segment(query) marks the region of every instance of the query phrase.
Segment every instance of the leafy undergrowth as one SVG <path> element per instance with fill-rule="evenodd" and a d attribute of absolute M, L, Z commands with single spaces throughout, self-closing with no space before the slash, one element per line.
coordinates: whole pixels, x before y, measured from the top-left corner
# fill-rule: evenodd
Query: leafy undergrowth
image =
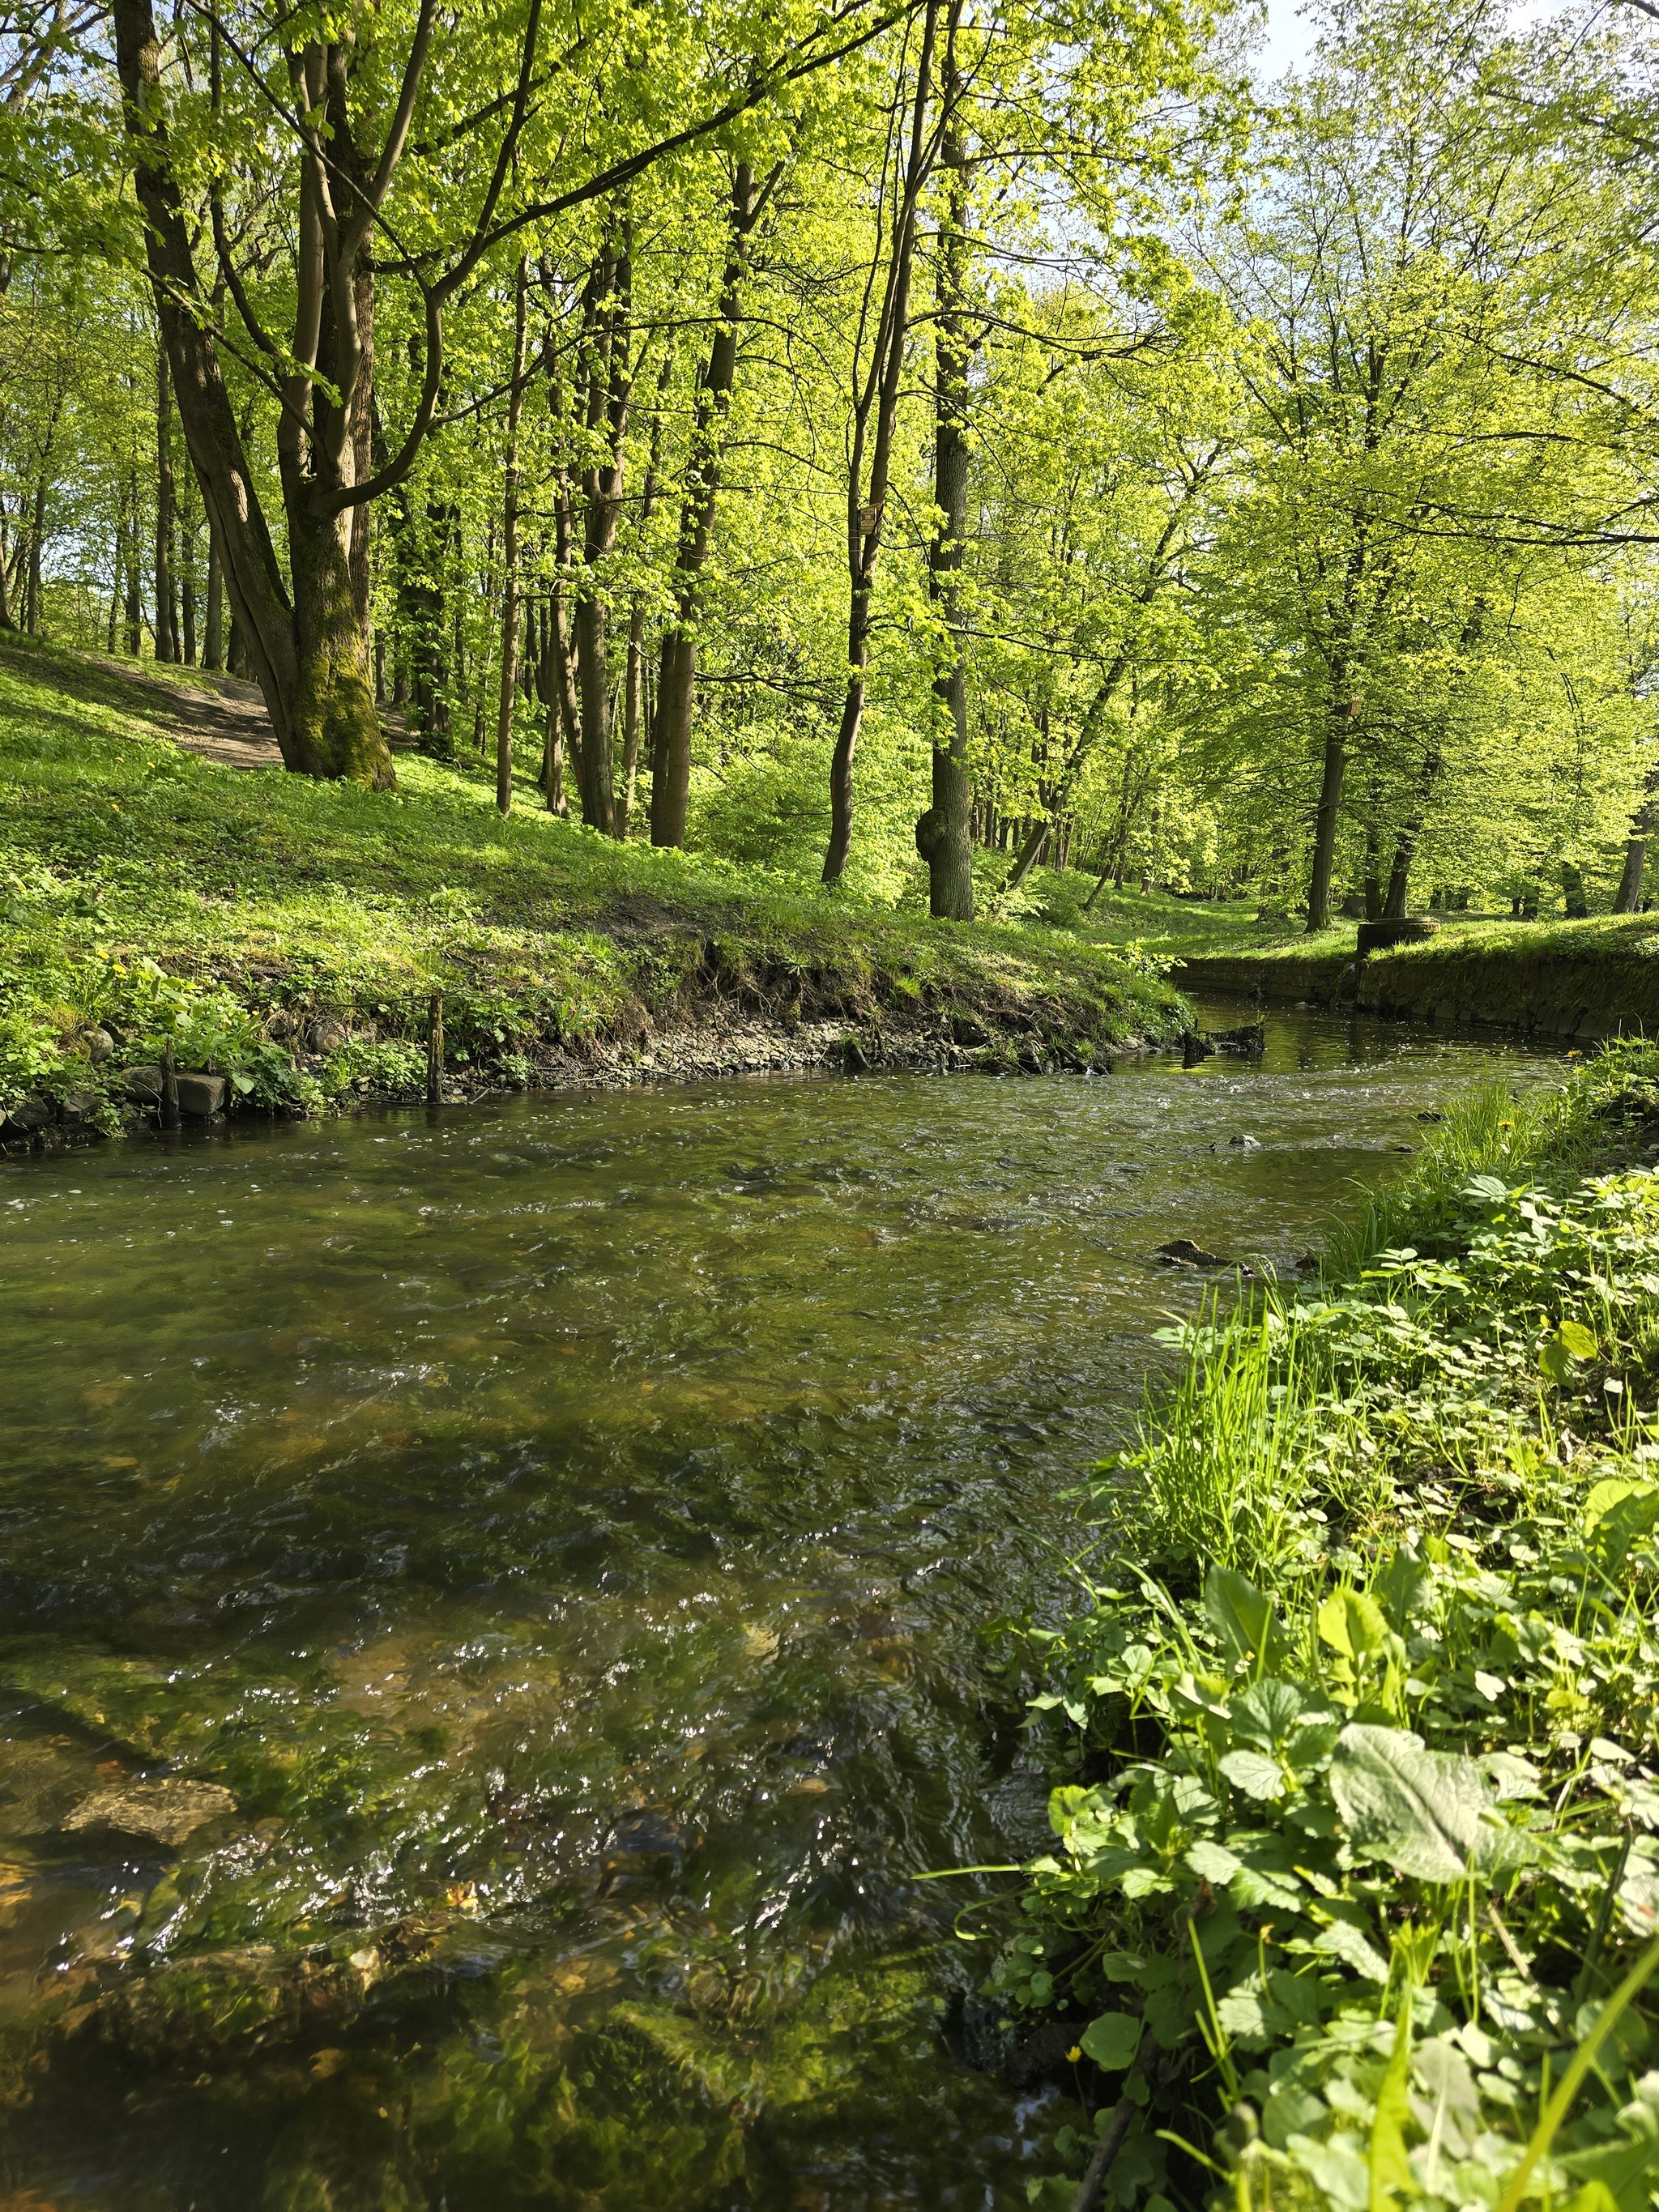
<path fill-rule="evenodd" d="M 1061 1784 L 1051 1801 L 1055 1850 L 1028 1869 L 1021 1925 L 992 1981 L 1008 2016 L 1055 2011 L 1074 2023 L 1073 2057 L 1103 2139 L 1115 2108 L 1129 2124 L 1104 2183 L 1107 2202 L 1380 2209 L 1389 2204 L 1511 2208 L 1567 2197 L 1578 2212 L 1637 2212 L 1659 2185 L 1659 2015 L 1643 1980 L 1659 1959 L 1659 1174 L 1626 1165 L 1585 1176 L 1586 1158 L 1628 1162 L 1659 1119 L 1659 1048 L 1613 1047 L 1528 1111 L 1485 1097 L 1456 1116 L 1413 1182 L 1335 1248 L 1319 1285 L 1209 1315 L 1185 1334 L 1186 1371 L 1132 1449 L 1097 1470 L 1103 1540 L 1083 1613 L 1057 1636 L 1030 1635 Z M 1055 2148 L 1075 2172 L 1091 2154 L 1087 2124 L 1064 2130 Z M 1069 2205 L 1075 2179 L 1034 2184 L 1033 2202 Z"/>
<path fill-rule="evenodd" d="M 1095 1045 L 1177 1035 L 1186 1011 L 1152 962 L 1040 927 L 939 925 L 851 895 L 811 894 L 720 861 L 607 840 L 526 805 L 503 822 L 481 777 L 404 755 L 395 794 L 222 766 L 182 750 L 163 734 L 167 710 L 153 696 L 82 658 L 14 639 L 0 646 L 0 1109 L 28 1097 L 79 1100 L 82 1121 L 110 1120 L 118 1067 L 155 1057 L 170 1037 L 180 1066 L 213 1066 L 252 1105 L 313 1110 L 354 1094 L 399 1094 L 420 1080 L 429 994 L 441 989 L 453 1069 L 498 1082 L 526 1081 L 546 1060 L 674 1026 L 711 1003 L 779 1018 L 875 1022 L 959 1008 L 994 1030 Z M 118 1049 L 100 1065 L 100 1028 Z"/>

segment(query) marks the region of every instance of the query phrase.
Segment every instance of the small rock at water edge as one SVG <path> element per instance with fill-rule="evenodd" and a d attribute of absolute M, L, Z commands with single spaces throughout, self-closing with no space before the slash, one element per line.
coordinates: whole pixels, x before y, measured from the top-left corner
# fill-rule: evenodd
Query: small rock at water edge
<path fill-rule="evenodd" d="M 96 1110 L 98 1102 L 94 1094 L 88 1091 L 74 1091 L 65 1095 L 59 1102 L 60 1115 L 64 1122 L 71 1125 L 81 1124 L 90 1119 Z"/>
<path fill-rule="evenodd" d="M 166 1778 L 150 1781 L 138 1780 L 94 1791 L 67 1815 L 61 1825 L 65 1832 L 106 1827 L 127 1835 L 176 1846 L 203 1825 L 237 1809 L 232 1792 L 219 1785 L 183 1779 Z"/>
<path fill-rule="evenodd" d="M 9 1109 L 5 1124 L 9 1131 L 24 1133 L 32 1133 L 49 1126 L 53 1117 L 51 1101 L 39 1097 L 27 1097 Z"/>
<path fill-rule="evenodd" d="M 111 1056 L 114 1050 L 114 1042 L 109 1031 L 100 1027 L 94 1027 L 86 1034 L 84 1041 L 88 1060 L 94 1066 L 100 1065 Z"/>
<path fill-rule="evenodd" d="M 1176 1238 L 1158 1248 L 1158 1256 L 1168 1264 L 1199 1267 L 1220 1267 L 1226 1264 L 1223 1259 L 1205 1250 L 1188 1238 Z"/>
<path fill-rule="evenodd" d="M 1231 1147 L 1244 1150 L 1255 1150 L 1261 1148 L 1260 1141 L 1249 1134 L 1240 1133 L 1233 1135 L 1228 1141 Z"/>
<path fill-rule="evenodd" d="M 179 1073 L 177 1078 L 178 1097 L 180 1114 L 196 1118 L 209 1118 L 222 1111 L 226 1085 L 225 1078 L 197 1073 Z"/>
<path fill-rule="evenodd" d="M 155 1105 L 160 1103 L 163 1085 L 163 1073 L 160 1066 L 150 1065 L 141 1065 L 126 1068 L 119 1079 L 136 1102 L 144 1105 Z"/>
<path fill-rule="evenodd" d="M 309 1050 L 314 1054 L 325 1054 L 337 1051 L 349 1039 L 349 1033 L 345 1023 L 332 1018 L 322 1018 L 312 1023 L 307 1033 L 307 1042 Z"/>

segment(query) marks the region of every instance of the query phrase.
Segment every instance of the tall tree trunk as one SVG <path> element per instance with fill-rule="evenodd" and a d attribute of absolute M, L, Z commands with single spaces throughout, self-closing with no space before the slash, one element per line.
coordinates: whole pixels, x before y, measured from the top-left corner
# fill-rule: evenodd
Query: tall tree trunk
<path fill-rule="evenodd" d="M 1365 834 L 1366 867 L 1362 884 L 1365 921 L 1375 922 L 1383 918 L 1384 894 L 1381 876 L 1380 836 L 1373 821 L 1367 824 Z"/>
<path fill-rule="evenodd" d="M 107 622 L 106 651 L 112 658 L 116 650 L 125 557 L 125 536 L 127 523 L 125 492 L 118 495 L 114 542 L 111 591 Z M 3 566 L 0 563 L 0 599 L 3 599 Z"/>
<path fill-rule="evenodd" d="M 219 671 L 224 666 L 224 634 L 222 577 L 216 547 L 210 533 L 209 542 L 206 601 L 205 637 L 203 665 L 210 671 Z"/>
<path fill-rule="evenodd" d="M 602 571 L 615 547 L 621 517 L 623 483 L 623 460 L 633 375 L 632 348 L 630 220 L 624 210 L 619 220 L 620 242 L 607 234 L 589 283 L 584 318 L 584 414 L 590 458 L 582 472 L 585 521 L 581 586 L 574 605 L 574 626 L 582 726 L 580 771 L 584 819 L 610 836 L 617 832 L 608 657 L 608 608 Z"/>
<path fill-rule="evenodd" d="M 33 501 L 28 538 L 24 627 L 30 636 L 39 636 L 42 629 L 42 552 L 47 487 L 44 474 L 36 486 Z"/>
<path fill-rule="evenodd" d="M 7 543 L 3 501 L 0 500 L 0 630 L 15 631 L 17 627 L 11 609 L 11 586 L 9 565 L 11 549 Z"/>
<path fill-rule="evenodd" d="M 496 732 L 496 802 L 500 811 L 506 816 L 511 809 L 513 720 L 518 680 L 519 632 L 519 450 L 526 337 L 527 263 L 522 256 L 517 266 L 514 289 L 514 339 L 507 426 L 503 509 L 502 652 Z"/>
<path fill-rule="evenodd" d="M 179 567 L 178 574 L 181 657 L 185 665 L 195 666 L 198 660 L 200 605 L 198 580 L 201 513 L 194 494 L 193 481 L 186 471 L 183 495 L 179 505 Z"/>
<path fill-rule="evenodd" d="M 1340 669 L 1327 724 L 1320 794 L 1317 805 L 1306 914 L 1306 933 L 1311 934 L 1331 926 L 1331 886 L 1342 794 L 1351 735 L 1358 714 L 1358 700 L 1346 694 L 1345 670 Z"/>
<path fill-rule="evenodd" d="M 139 562 L 139 501 L 137 474 L 133 471 L 128 477 L 128 506 L 131 521 L 126 544 L 126 580 L 124 610 L 127 656 L 137 660 L 141 655 L 143 618 Z"/>
<path fill-rule="evenodd" d="M 676 552 L 673 614 L 662 639 L 653 764 L 651 836 L 657 847 L 684 845 L 695 705 L 697 646 L 696 628 L 702 572 L 708 559 L 720 478 L 722 432 L 735 380 L 739 317 L 752 228 L 779 175 L 777 168 L 757 196 L 750 166 L 741 160 L 734 168 L 726 255 L 715 330 L 699 381 Z"/>
<path fill-rule="evenodd" d="M 554 501 L 556 577 L 550 597 L 549 643 L 556 707 L 565 748 L 580 794 L 585 790 L 584 749 L 580 704 L 576 682 L 574 657 L 566 613 L 564 578 L 568 574 L 572 552 L 572 533 L 568 485 L 562 476 L 556 486 Z M 553 811 L 565 811 L 563 805 Z"/>
<path fill-rule="evenodd" d="M 158 340 L 156 354 L 155 403 L 156 506 L 155 560 L 155 657 L 158 662 L 174 664 L 179 658 L 176 615 L 173 566 L 177 501 L 173 467 L 171 391 L 166 347 Z"/>
<path fill-rule="evenodd" d="M 866 698 L 875 583 L 907 334 L 918 204 L 931 165 L 926 140 L 939 1 L 928 0 L 911 112 L 910 140 L 893 228 L 885 286 L 868 372 L 855 398 L 848 490 L 847 541 L 849 580 L 847 684 L 830 771 L 831 825 L 821 878 L 827 887 L 839 883 L 849 858 L 854 817 L 854 768 Z M 867 492 L 863 483 L 866 447 L 871 452 Z"/>
<path fill-rule="evenodd" d="M 617 801 L 617 835 L 620 842 L 627 840 L 635 803 L 643 689 L 645 605 L 636 594 L 631 608 L 624 678 L 624 730 L 622 769 L 622 790 Z"/>
<path fill-rule="evenodd" d="M 916 824 L 915 842 L 928 866 L 930 914 L 936 918 L 971 921 L 975 913 L 970 823 L 973 792 L 968 759 L 967 675 L 960 606 L 960 576 L 965 552 L 969 476 L 968 414 L 969 349 L 964 312 L 968 169 L 965 154 L 953 124 L 961 95 L 951 22 L 939 82 L 945 118 L 940 158 L 950 176 L 939 240 L 935 339 L 934 503 L 939 517 L 929 550 L 930 593 L 945 626 L 947 647 L 933 681 L 935 711 L 948 733 L 933 743 L 931 805 Z"/>
<path fill-rule="evenodd" d="M 1613 914 L 1627 914 L 1638 910 L 1644 882 L 1648 844 L 1659 809 L 1659 767 L 1650 770 L 1644 781 L 1643 799 L 1633 813 L 1620 878 L 1611 910 Z"/>
<path fill-rule="evenodd" d="M 542 609 L 542 646 L 535 659 L 535 695 L 542 702 L 545 733 L 542 739 L 542 794 L 549 814 L 568 814 L 572 806 L 564 794 L 564 738 L 562 733 L 562 678 L 553 662 L 553 596 L 550 593 Z"/>

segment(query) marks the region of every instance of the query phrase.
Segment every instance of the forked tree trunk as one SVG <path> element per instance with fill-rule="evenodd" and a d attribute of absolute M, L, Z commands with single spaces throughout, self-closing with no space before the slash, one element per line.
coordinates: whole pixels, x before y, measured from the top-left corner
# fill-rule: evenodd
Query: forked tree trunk
<path fill-rule="evenodd" d="M 192 307 L 201 295 L 182 201 L 171 156 L 161 52 L 150 0 L 112 0 L 116 53 L 137 198 L 144 217 L 147 258 L 180 423 L 220 561 L 237 635 L 264 696 L 285 766 L 296 772 L 389 787 L 396 780 L 376 713 L 366 635 L 358 613 L 350 563 L 351 513 L 334 513 L 321 481 L 301 468 L 292 425 L 282 454 L 289 562 L 286 586 L 221 369 L 210 315 Z"/>
<path fill-rule="evenodd" d="M 1633 812 L 1620 879 L 1611 909 L 1615 915 L 1637 912 L 1642 895 L 1648 844 L 1659 809 L 1659 769 L 1650 769 L 1644 781 L 1642 801 Z"/>
<path fill-rule="evenodd" d="M 1615 914 L 1636 913 L 1639 906 L 1644 877 L 1648 838 L 1644 836 L 1632 836 L 1627 842 L 1623 867 L 1612 911 Z"/>

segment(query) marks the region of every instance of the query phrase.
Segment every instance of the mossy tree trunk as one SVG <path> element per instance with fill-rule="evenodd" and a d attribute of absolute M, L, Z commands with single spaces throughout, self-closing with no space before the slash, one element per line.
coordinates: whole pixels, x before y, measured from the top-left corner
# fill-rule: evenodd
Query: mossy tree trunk
<path fill-rule="evenodd" d="M 333 149 L 325 161 L 320 134 L 310 130 L 299 204 L 295 343 L 290 347 L 279 447 L 289 548 L 289 577 L 284 580 L 221 368 L 172 158 L 158 37 L 150 0 L 116 0 L 112 9 L 117 58 L 138 199 L 145 219 L 147 258 L 178 415 L 221 568 L 240 646 L 263 693 L 285 765 L 295 772 L 388 787 L 396 780 L 376 711 L 360 584 L 354 586 L 351 558 L 356 457 L 352 418 L 368 369 L 356 312 L 370 211 L 340 222 L 326 196 L 356 165 L 331 113 Z M 295 90 L 313 114 L 333 104 L 344 62 L 336 50 L 312 45 L 291 57 Z M 158 642 L 169 621 L 164 605 L 155 613 Z M 255 331 L 258 325 L 238 290 L 237 305 Z"/>

